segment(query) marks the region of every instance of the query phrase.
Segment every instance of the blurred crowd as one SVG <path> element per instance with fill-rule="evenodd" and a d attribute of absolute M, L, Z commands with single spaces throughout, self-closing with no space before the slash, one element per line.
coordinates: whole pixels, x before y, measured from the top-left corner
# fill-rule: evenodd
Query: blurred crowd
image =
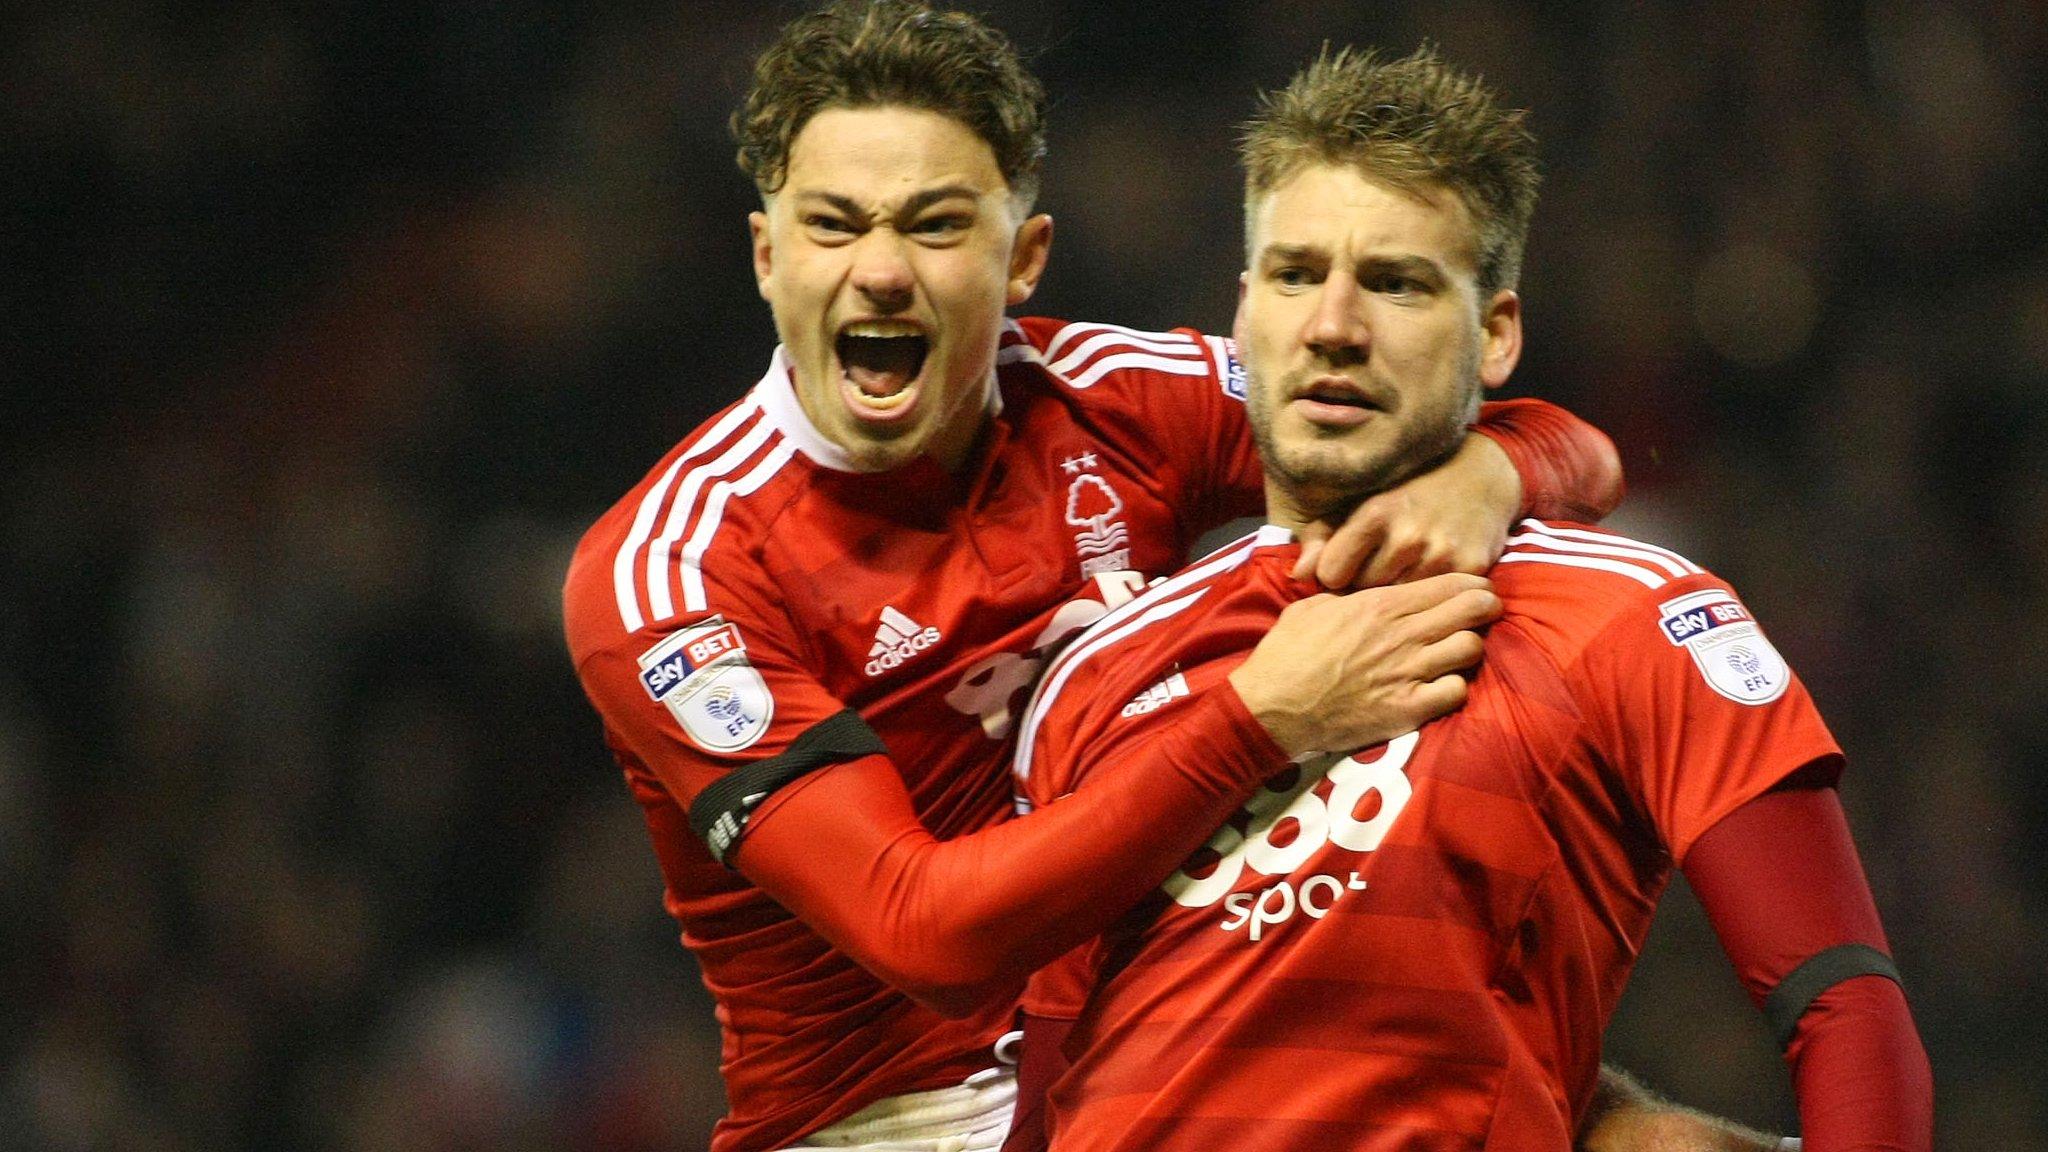
<path fill-rule="evenodd" d="M 666 915 L 644 833 L 571 675 L 559 635 L 559 582 L 576 535 L 675 440 L 757 378 L 774 340 L 748 271 L 744 215 L 754 201 L 723 128 L 753 52 L 796 7 L 787 3 L 209 4 L 80 0 L 0 16 L 0 905 L 0 1149 L 564 1149 L 612 1152 L 699 1147 L 721 1107 L 710 1005 Z M 1059 221 L 1052 271 L 1033 311 L 1149 327 L 1227 328 L 1241 252 L 1233 135 L 1257 88 L 1279 82 L 1325 40 L 1407 49 L 1426 37 L 1533 109 L 1549 172 L 1524 279 L 1530 346 L 1511 391 L 1553 397 L 1609 431 L 1625 454 L 1632 494 L 1613 524 L 1677 548 L 1734 580 L 1820 701 L 1851 757 L 1844 793 L 1936 1070 L 1943 1147 L 2048 1150 L 2048 710 L 2034 656 L 2048 647 L 2048 18 L 2041 2 L 1596 3 L 988 0 L 974 5 L 1031 51 L 1055 101 L 1044 205 Z M 1780 1130 L 1794 1121 L 1776 1052 L 1683 892 L 1668 903 L 1609 1041 L 1612 1056 L 1679 1098 Z"/>

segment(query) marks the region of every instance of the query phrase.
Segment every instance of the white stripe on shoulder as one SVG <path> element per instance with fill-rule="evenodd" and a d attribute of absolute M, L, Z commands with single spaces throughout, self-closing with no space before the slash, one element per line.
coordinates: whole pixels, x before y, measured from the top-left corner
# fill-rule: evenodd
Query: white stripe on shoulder
<path fill-rule="evenodd" d="M 1574 551 L 1598 554 L 1636 556 L 1655 563 L 1677 577 L 1702 573 L 1703 569 L 1675 551 L 1653 544 L 1612 533 L 1562 527 L 1531 519 L 1524 519 L 1518 526 L 1528 536 L 1511 538 L 1510 543 L 1526 538 L 1561 551 Z"/>
<path fill-rule="evenodd" d="M 698 500 L 706 486 L 720 480 L 754 456 L 771 437 L 783 439 L 766 420 L 755 425 L 716 458 L 693 469 L 684 477 L 660 535 L 650 547 L 646 562 L 646 577 L 650 617 L 658 622 L 675 615 L 668 575 L 671 551 L 693 521 Z"/>
<path fill-rule="evenodd" d="M 1652 589 L 1659 588 L 1670 581 L 1660 573 L 1633 563 L 1595 557 L 1510 551 L 1502 555 L 1497 562 L 1501 564 L 1524 562 L 1607 571 L 1628 577 Z"/>
<path fill-rule="evenodd" d="M 1047 361 L 1055 360 L 1069 344 L 1076 340 L 1102 335 L 1124 337 L 1126 342 L 1143 346 L 1163 344 L 1179 347 L 1194 346 L 1194 338 L 1184 333 L 1149 331 L 1106 323 L 1086 322 L 1072 322 L 1062 326 L 1043 349 L 1043 355 Z"/>
<path fill-rule="evenodd" d="M 1533 520 L 1523 520 L 1508 541 L 1508 549 L 1500 558 L 1499 563 L 1541 563 L 1588 570 L 1606 571 L 1632 579 L 1654 590 L 1674 580 L 1702 573 L 1702 569 L 1674 551 L 1614 534 L 1560 527 Z"/>
<path fill-rule="evenodd" d="M 646 544 L 675 479 L 684 464 L 721 446 L 733 430 L 760 410 L 756 399 L 750 395 L 747 400 L 737 405 L 705 432 L 698 442 L 679 456 L 643 497 L 628 534 L 615 557 L 613 568 L 616 599 L 624 628 L 629 633 L 639 630 L 645 623 L 634 579 L 634 560 L 640 548 Z"/>
<path fill-rule="evenodd" d="M 1159 336 L 1128 336 L 1114 331 L 1092 335 L 1081 340 L 1057 359 L 1049 362 L 1049 368 L 1057 374 L 1066 375 L 1079 368 L 1095 355 L 1109 349 L 1149 352 L 1168 358 L 1189 359 L 1202 357 L 1203 349 L 1192 339 L 1179 333 L 1170 333 Z"/>
<path fill-rule="evenodd" d="M 1207 358 L 1199 355 L 1188 359 L 1168 358 L 1137 351 L 1132 351 L 1103 356 L 1079 374 L 1068 376 L 1054 371 L 1055 376 L 1064 380 L 1077 391 L 1093 385 L 1110 372 L 1125 369 L 1141 369 L 1176 375 L 1199 377 L 1209 375 L 1210 369 Z"/>
<path fill-rule="evenodd" d="M 1075 646 L 1076 658 L 1062 664 L 1044 680 L 1029 707 L 1027 718 L 1013 762 L 1016 778 L 1021 781 L 1028 779 L 1039 721 L 1044 711 L 1050 708 L 1075 669 L 1096 652 L 1147 626 L 1178 614 L 1198 601 L 1210 590 L 1202 586 L 1180 596 L 1160 601 L 1146 598 L 1144 610 L 1114 627 L 1107 627 L 1107 618 L 1092 627 Z"/>
<path fill-rule="evenodd" d="M 1013 772 L 1020 781 L 1028 778 L 1034 753 L 1036 730 L 1078 665 L 1135 632 L 1187 609 L 1208 592 L 1207 581 L 1244 563 L 1259 548 L 1288 542 L 1292 535 L 1285 529 L 1267 525 L 1183 572 L 1156 585 L 1139 596 L 1106 614 L 1053 660 L 1025 708 L 1018 744 L 1013 756 Z"/>
<path fill-rule="evenodd" d="M 722 480 L 713 485 L 697 529 L 691 536 L 682 553 L 682 577 L 686 610 L 694 612 L 706 610 L 708 604 L 704 588 L 701 562 L 717 531 L 729 496 L 747 496 L 764 485 L 795 455 L 796 446 L 785 439 L 747 473 L 736 480 Z"/>

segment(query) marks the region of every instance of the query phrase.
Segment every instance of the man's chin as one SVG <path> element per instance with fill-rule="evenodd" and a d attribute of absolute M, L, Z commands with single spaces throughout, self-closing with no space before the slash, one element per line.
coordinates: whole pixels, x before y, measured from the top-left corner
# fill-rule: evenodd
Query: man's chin
<path fill-rule="evenodd" d="M 1363 454 L 1308 450 L 1292 454 L 1275 473 L 1303 508 L 1315 507 L 1325 511 L 1354 505 L 1388 486 L 1386 461 Z"/>
<path fill-rule="evenodd" d="M 908 438 L 881 441 L 863 440 L 851 445 L 840 444 L 846 451 L 850 466 L 858 472 L 873 473 L 892 471 L 910 462 L 917 454 L 917 444 Z"/>

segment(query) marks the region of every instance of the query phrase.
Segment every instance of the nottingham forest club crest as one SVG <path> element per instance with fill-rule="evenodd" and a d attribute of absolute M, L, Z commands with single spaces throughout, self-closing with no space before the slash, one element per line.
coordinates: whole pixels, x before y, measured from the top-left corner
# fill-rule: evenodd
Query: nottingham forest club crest
<path fill-rule="evenodd" d="M 1068 488 L 1065 503 L 1065 522 L 1081 531 L 1075 532 L 1075 545 L 1081 576 L 1088 577 L 1101 573 L 1127 570 L 1131 567 L 1128 548 L 1129 532 L 1121 517 L 1125 507 L 1124 502 L 1111 484 L 1093 471 L 1098 461 L 1093 453 L 1082 453 L 1063 460 L 1063 470 L 1074 477 Z"/>

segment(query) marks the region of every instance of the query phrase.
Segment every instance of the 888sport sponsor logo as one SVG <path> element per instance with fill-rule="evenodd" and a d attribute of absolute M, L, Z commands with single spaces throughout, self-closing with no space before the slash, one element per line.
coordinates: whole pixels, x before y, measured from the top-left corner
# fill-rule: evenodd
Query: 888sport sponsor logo
<path fill-rule="evenodd" d="M 1332 866 L 1326 857 L 1314 872 L 1296 872 L 1330 845 L 1361 855 L 1377 849 L 1412 797 L 1412 786 L 1404 770 L 1420 738 L 1413 731 L 1384 745 L 1381 756 L 1366 762 L 1349 756 L 1337 760 L 1323 776 L 1304 769 L 1286 785 L 1261 787 L 1236 818 L 1222 827 L 1195 858 L 1167 880 L 1162 888 L 1179 905 L 1196 910 L 1221 903 L 1225 914 L 1218 927 L 1227 933 L 1244 932 L 1248 941 L 1258 942 L 1268 930 L 1302 916 L 1319 920 L 1350 894 L 1368 886 L 1357 870 Z M 1273 882 L 1242 889 L 1248 871 Z M 1327 778 L 1327 799 L 1317 793 Z"/>

